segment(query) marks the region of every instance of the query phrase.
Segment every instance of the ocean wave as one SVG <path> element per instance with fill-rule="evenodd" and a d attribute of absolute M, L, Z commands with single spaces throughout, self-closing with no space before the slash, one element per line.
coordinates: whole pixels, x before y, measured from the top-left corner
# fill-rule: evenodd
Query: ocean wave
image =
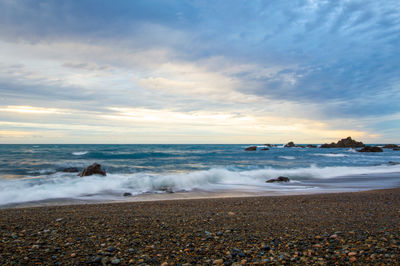
<path fill-rule="evenodd" d="M 297 158 L 293 156 L 292 156 L 279 156 L 279 158 L 290 160 L 293 160 Z"/>
<path fill-rule="evenodd" d="M 0 180 L 0 205 L 52 199 L 73 198 L 86 198 L 92 195 L 104 195 L 120 197 L 125 191 L 135 195 L 146 193 L 162 193 L 167 190 L 178 191 L 206 190 L 210 191 L 221 190 L 235 190 L 248 189 L 266 191 L 288 189 L 309 189 L 309 185 L 302 185 L 302 181 L 334 178 L 339 177 L 352 177 L 359 175 L 394 173 L 400 173 L 400 165 L 382 165 L 370 167 L 320 167 L 314 166 L 292 169 L 279 169 L 269 168 L 254 170 L 241 171 L 223 168 L 215 168 L 203 171 L 196 171 L 184 173 L 161 173 L 109 174 L 105 176 L 90 176 L 82 178 L 70 173 L 57 173 L 50 175 L 33 178 Z M 288 176 L 293 182 L 287 183 L 266 183 L 265 181 L 279 176 Z"/>
<path fill-rule="evenodd" d="M 72 155 L 79 156 L 84 155 L 88 153 L 88 151 L 81 151 L 79 152 L 72 152 Z"/>
<path fill-rule="evenodd" d="M 327 154 L 321 153 L 314 153 L 316 154 L 312 154 L 316 156 L 331 157 L 349 157 L 349 155 L 338 153 L 339 154 L 331 153 Z"/>

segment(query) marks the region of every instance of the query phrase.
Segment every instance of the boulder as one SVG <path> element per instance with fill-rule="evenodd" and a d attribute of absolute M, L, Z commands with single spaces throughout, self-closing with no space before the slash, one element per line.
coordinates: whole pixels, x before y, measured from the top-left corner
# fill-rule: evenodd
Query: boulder
<path fill-rule="evenodd" d="M 96 174 L 106 176 L 106 174 L 105 170 L 102 169 L 100 164 L 94 163 L 93 164 L 83 169 L 78 175 L 82 177 L 84 176 L 88 176 Z"/>
<path fill-rule="evenodd" d="M 263 144 L 267 147 L 273 147 L 273 145 L 269 144 Z"/>
<path fill-rule="evenodd" d="M 321 148 L 355 148 L 364 147 L 365 145 L 361 142 L 354 140 L 350 137 L 345 138 L 347 139 L 342 139 L 340 140 L 336 143 L 332 142 L 331 144 L 325 144 L 321 145 Z"/>
<path fill-rule="evenodd" d="M 396 148 L 393 148 L 394 151 L 399 151 L 400 149 L 400 147 Z"/>
<path fill-rule="evenodd" d="M 123 193 L 124 198 L 125 197 L 132 196 L 132 194 L 128 192 L 124 192 L 126 193 Z"/>
<path fill-rule="evenodd" d="M 263 151 L 269 150 L 269 148 L 265 148 L 267 147 L 263 148 L 260 150 Z"/>
<path fill-rule="evenodd" d="M 391 165 L 399 165 L 400 163 L 400 162 L 389 161 L 388 164 Z"/>
<path fill-rule="evenodd" d="M 74 173 L 79 172 L 79 169 L 75 167 L 67 167 L 69 168 L 65 168 L 61 171 L 63 172 L 70 173 Z"/>
<path fill-rule="evenodd" d="M 251 146 L 249 147 L 248 147 L 244 150 L 247 151 L 256 151 L 257 150 L 257 146 Z"/>
<path fill-rule="evenodd" d="M 375 146 L 366 146 L 360 150 L 356 150 L 359 152 L 383 152 L 382 148 Z"/>
<path fill-rule="evenodd" d="M 392 149 L 396 148 L 400 148 L 398 145 L 394 144 L 387 144 L 382 147 L 384 148 L 388 148 Z"/>
<path fill-rule="evenodd" d="M 294 144 L 295 143 L 291 141 L 289 142 L 285 145 L 283 146 L 286 148 L 288 148 L 289 146 L 289 148 L 297 146 Z"/>
<path fill-rule="evenodd" d="M 291 180 L 287 177 L 279 176 L 278 178 L 274 179 L 267 180 L 266 183 L 281 182 L 288 182 Z"/>
<path fill-rule="evenodd" d="M 318 148 L 316 147 L 318 146 L 309 144 L 305 147 L 310 148 Z"/>

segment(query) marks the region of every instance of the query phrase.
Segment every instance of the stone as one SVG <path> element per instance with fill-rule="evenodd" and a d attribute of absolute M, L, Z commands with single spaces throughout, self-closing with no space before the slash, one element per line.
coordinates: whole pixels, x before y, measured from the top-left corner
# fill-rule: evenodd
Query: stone
<path fill-rule="evenodd" d="M 213 264 L 220 265 L 224 264 L 223 263 L 223 259 L 217 259 L 213 261 Z"/>
<path fill-rule="evenodd" d="M 310 148 L 318 148 L 316 147 L 318 146 L 309 144 L 305 147 Z"/>
<path fill-rule="evenodd" d="M 331 144 L 324 144 L 319 147 L 321 148 L 358 148 L 366 146 L 361 142 L 354 140 L 350 137 L 345 138 L 347 139 L 342 139 L 340 140 L 336 143 L 332 142 Z"/>
<path fill-rule="evenodd" d="M 365 146 L 365 147 L 359 150 L 356 151 L 360 152 L 383 152 L 382 148 L 375 146 Z"/>
<path fill-rule="evenodd" d="M 124 198 L 125 197 L 132 196 L 132 194 L 128 192 L 124 192 L 126 193 L 123 193 Z"/>
<path fill-rule="evenodd" d="M 67 167 L 69 168 L 64 168 L 62 171 L 62 172 L 71 173 L 79 172 L 79 169 L 75 167 Z"/>
<path fill-rule="evenodd" d="M 256 151 L 257 149 L 257 147 L 255 146 L 251 146 L 246 148 L 245 147 L 245 151 Z"/>
<path fill-rule="evenodd" d="M 388 148 L 392 149 L 396 148 L 400 148 L 400 146 L 399 146 L 395 144 L 387 144 L 382 147 L 384 148 Z"/>
<path fill-rule="evenodd" d="M 83 169 L 83 170 L 77 175 L 82 177 L 85 176 L 90 176 L 96 174 L 106 176 L 106 174 L 105 170 L 102 169 L 100 164 L 94 163 L 93 164 Z"/>
<path fill-rule="evenodd" d="M 270 149 L 269 148 L 262 148 L 261 151 L 265 151 Z"/>
<path fill-rule="evenodd" d="M 400 162 L 389 161 L 388 164 L 392 165 L 396 165 L 400 164 Z"/>
<path fill-rule="evenodd" d="M 393 148 L 394 151 L 399 151 L 400 150 L 400 146 L 399 148 Z"/>
<path fill-rule="evenodd" d="M 284 146 L 285 148 L 289 148 L 297 146 L 294 144 L 295 143 L 291 141 L 289 142 L 285 145 Z"/>
<path fill-rule="evenodd" d="M 287 177 L 281 176 L 277 177 L 279 178 L 267 180 L 266 183 L 281 182 L 288 182 L 291 180 Z"/>
<path fill-rule="evenodd" d="M 120 260 L 116 258 L 111 260 L 111 264 L 115 265 L 120 264 Z"/>

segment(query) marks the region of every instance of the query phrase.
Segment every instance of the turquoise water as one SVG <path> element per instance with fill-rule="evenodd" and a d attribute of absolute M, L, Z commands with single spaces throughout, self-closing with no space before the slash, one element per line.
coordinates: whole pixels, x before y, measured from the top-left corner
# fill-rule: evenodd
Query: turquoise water
<path fill-rule="evenodd" d="M 293 148 L 273 147 L 263 152 L 260 144 L 257 151 L 243 151 L 248 145 L 0 145 L 0 205 L 55 199 L 87 199 L 106 200 L 122 198 L 122 194 L 126 192 L 136 195 L 147 193 L 165 193 L 165 188 L 174 191 L 245 191 L 260 192 L 277 191 L 284 192 L 325 191 L 334 190 L 353 191 L 367 189 L 394 187 L 400 185 L 400 165 L 393 165 L 388 162 L 400 162 L 400 152 L 385 148 L 383 153 L 359 153 L 352 149 Z M 67 167 L 82 168 L 95 162 L 100 163 L 107 171 L 107 176 L 78 177 L 76 173 L 65 173 L 61 170 Z M 288 183 L 265 183 L 265 180 L 285 175 L 292 180 Z"/>

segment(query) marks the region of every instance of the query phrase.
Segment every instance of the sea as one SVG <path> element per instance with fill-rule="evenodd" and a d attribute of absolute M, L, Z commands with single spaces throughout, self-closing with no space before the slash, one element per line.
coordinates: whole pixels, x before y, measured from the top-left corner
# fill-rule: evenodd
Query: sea
<path fill-rule="evenodd" d="M 222 196 L 283 195 L 357 191 L 400 187 L 400 152 L 389 149 L 376 153 L 361 153 L 351 148 L 285 148 L 282 144 L 278 144 L 268 150 L 261 150 L 266 147 L 260 143 L 256 151 L 244 151 L 249 145 L 240 144 L 230 145 L 150 145 L 146 144 L 136 145 L 8 145 L 0 145 L 0 207 L 37 206 L 43 205 L 145 200 L 164 200 L 180 198 L 215 197 Z M 106 176 L 96 175 L 81 177 L 74 173 L 63 172 L 64 168 L 75 167 L 80 169 L 97 162 L 108 172 Z M 270 183 L 266 181 L 281 176 L 288 177 L 291 181 Z"/>

